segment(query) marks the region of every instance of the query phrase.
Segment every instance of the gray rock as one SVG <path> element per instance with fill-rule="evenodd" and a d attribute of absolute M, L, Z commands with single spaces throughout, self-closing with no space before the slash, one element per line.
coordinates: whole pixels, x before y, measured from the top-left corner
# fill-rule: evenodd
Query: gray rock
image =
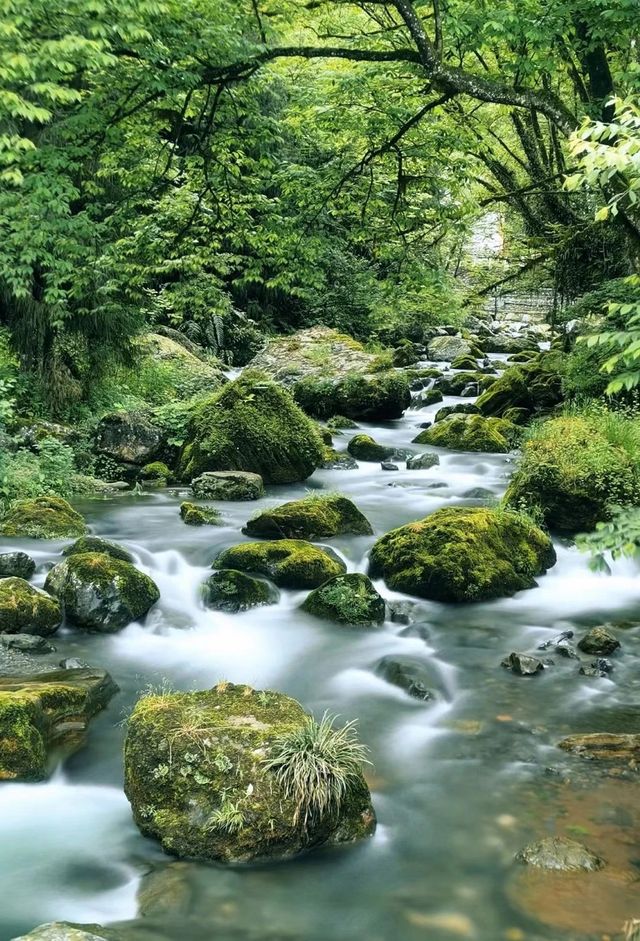
<path fill-rule="evenodd" d="M 399 471 L 399 466 L 389 461 L 383 461 L 380 466 L 383 471 Z"/>
<path fill-rule="evenodd" d="M 585 676 L 601 678 L 607 677 L 609 673 L 613 672 L 614 667 L 610 660 L 606 658 L 598 658 L 590 664 L 581 666 L 579 673 Z"/>
<path fill-rule="evenodd" d="M 427 350 L 429 359 L 435 361 L 445 361 L 450 362 L 459 356 L 472 354 L 473 350 L 472 344 L 468 341 L 461 337 L 451 336 L 446 336 L 436 337 L 429 342 Z"/>
<path fill-rule="evenodd" d="M 534 675 L 544 671 L 544 662 L 539 659 L 530 655 L 515 652 L 511 652 L 507 657 L 502 660 L 501 665 L 506 668 L 510 669 L 513 673 L 524 676 Z"/>
<path fill-rule="evenodd" d="M 406 466 L 408 470 L 421 470 L 428 469 L 439 464 L 440 460 L 437 454 L 430 452 L 427 452 L 408 458 L 406 462 Z"/>
<path fill-rule="evenodd" d="M 480 487 L 474 487 L 462 494 L 462 497 L 466 499 L 487 500 L 493 499 L 495 496 L 494 492 L 486 488 Z"/>
<path fill-rule="evenodd" d="M 578 648 L 586 654 L 609 656 L 622 646 L 614 634 L 610 631 L 606 625 L 593 627 L 578 643 Z"/>
<path fill-rule="evenodd" d="M 131 465 L 143 465 L 149 462 L 160 453 L 163 442 L 163 435 L 161 429 L 153 424 L 143 415 L 133 412 L 118 412 L 105 416 L 98 424 L 95 435 L 95 450 L 100 454 Z"/>
<path fill-rule="evenodd" d="M 576 871 L 597 871 L 605 865 L 603 860 L 578 842 L 561 837 L 548 837 L 527 846 L 515 856 L 518 861 L 538 869 L 567 872 Z"/>
<path fill-rule="evenodd" d="M 567 659 L 579 659 L 573 647 L 567 639 L 561 640 L 553 646 L 553 650 L 559 655 Z"/>
<path fill-rule="evenodd" d="M 430 677 L 423 663 L 419 660 L 407 657 L 398 657 L 388 656 L 382 658 L 375 667 L 376 674 L 392 684 L 405 691 L 411 697 L 425 702 L 435 699 L 434 693 L 429 688 Z"/>
<path fill-rule="evenodd" d="M 215 472 L 205 472 L 190 483 L 194 496 L 209 499 L 239 501 L 257 500 L 264 495 L 264 486 L 262 478 L 259 474 L 245 471 L 219 471 Z"/>
<path fill-rule="evenodd" d="M 59 663 L 60 668 L 65 670 L 82 669 L 92 669 L 91 665 L 88 662 L 76 657 L 62 659 Z"/>
<path fill-rule="evenodd" d="M 11 577 L 18 577 L 27 580 L 34 574 L 36 567 L 35 561 L 25 553 L 20 551 L 0 553 L 0 578 Z"/>
<path fill-rule="evenodd" d="M 56 648 L 49 643 L 45 637 L 23 633 L 12 635 L 0 635 L 0 641 L 5 647 L 25 653 L 42 654 L 54 652 Z"/>

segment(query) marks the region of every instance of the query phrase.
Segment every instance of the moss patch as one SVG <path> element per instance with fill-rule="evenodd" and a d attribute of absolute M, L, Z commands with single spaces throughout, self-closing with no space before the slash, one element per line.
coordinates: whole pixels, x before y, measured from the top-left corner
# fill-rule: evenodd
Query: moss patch
<path fill-rule="evenodd" d="M 180 515 L 185 524 L 194 526 L 211 525 L 222 525 L 222 518 L 220 513 L 216 508 L 198 505 L 191 502 L 186 501 L 180 504 Z"/>
<path fill-rule="evenodd" d="M 344 496 L 331 494 L 323 494 L 309 496 L 301 500 L 288 502 L 278 507 L 263 511 L 259 515 L 248 521 L 243 530 L 248 535 L 268 538 L 311 539 L 335 536 L 341 534 L 372 535 L 373 531 L 369 522 L 351 501 Z"/>
<path fill-rule="evenodd" d="M 279 586 L 293 588 L 314 588 L 331 578 L 344 572 L 346 567 L 342 561 L 328 552 L 302 540 L 283 539 L 278 541 L 245 543 L 229 548 L 220 554 L 215 563 L 215 568 L 230 568 L 266 576 Z"/>
<path fill-rule="evenodd" d="M 456 415 L 447 418 L 424 430 L 414 439 L 415 443 L 425 444 L 464 451 L 476 452 L 505 453 L 511 450 L 518 435 L 517 427 L 504 419 L 494 418 L 486 418 L 481 415 Z"/>
<path fill-rule="evenodd" d="M 234 613 L 258 606 L 276 603 L 279 594 L 266 582 L 240 571 L 228 569 L 223 569 L 214 573 L 207 579 L 202 587 L 202 595 L 204 603 L 209 607 L 219 610 Z"/>
<path fill-rule="evenodd" d="M 358 434 L 351 439 L 347 447 L 348 452 L 356 459 L 365 461 L 378 462 L 386 460 L 394 454 L 394 448 L 381 445 L 376 442 L 371 436 L 364 434 Z"/>
<path fill-rule="evenodd" d="M 134 558 L 133 555 L 121 546 L 111 541 L 95 536 L 90 535 L 81 537 L 62 551 L 62 555 L 66 557 L 76 554 L 85 553 L 103 553 L 121 561 L 129 562 L 133 562 Z"/>
<path fill-rule="evenodd" d="M 481 413 L 487 416 L 502 417 L 508 409 L 523 409 L 523 414 L 530 416 L 534 414 L 547 412 L 562 401 L 561 377 L 557 368 L 558 364 L 555 356 L 537 357 L 531 362 L 509 368 L 478 398 L 476 403 Z"/>
<path fill-rule="evenodd" d="M 369 376 L 353 373 L 336 380 L 317 377 L 309 377 L 297 383 L 293 390 L 295 399 L 308 415 L 324 420 L 339 414 L 356 420 L 387 420 L 400 418 L 409 405 L 411 397 L 408 379 L 402 373 L 391 371 Z"/>
<path fill-rule="evenodd" d="M 44 538 L 56 538 L 80 536 L 87 532 L 87 527 L 81 515 L 74 510 L 66 500 L 55 496 L 44 496 L 37 498 L 17 501 L 12 506 L 0 524 L 0 534 L 15 537 Z"/>
<path fill-rule="evenodd" d="M 17 577 L 0 578 L 0 633 L 26 633 L 47 636 L 56 632 L 62 620 L 61 608 L 57 599 L 31 585 L 24 579 Z"/>
<path fill-rule="evenodd" d="M 368 625 L 383 623 L 385 616 L 385 603 L 367 576 L 359 573 L 354 573 L 337 576 L 311 592 L 301 608 L 308 613 L 343 624 Z"/>

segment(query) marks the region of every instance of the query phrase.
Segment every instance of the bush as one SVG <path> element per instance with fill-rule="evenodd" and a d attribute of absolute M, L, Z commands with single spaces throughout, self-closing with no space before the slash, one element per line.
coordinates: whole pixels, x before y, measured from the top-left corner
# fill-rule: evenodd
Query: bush
<path fill-rule="evenodd" d="M 40 442 L 38 454 L 22 448 L 12 453 L 5 451 L 0 452 L 0 503 L 7 505 L 17 498 L 28 498 L 53 493 L 63 496 L 68 496 L 78 491 L 79 481 L 72 448 L 51 437 L 46 437 Z"/>

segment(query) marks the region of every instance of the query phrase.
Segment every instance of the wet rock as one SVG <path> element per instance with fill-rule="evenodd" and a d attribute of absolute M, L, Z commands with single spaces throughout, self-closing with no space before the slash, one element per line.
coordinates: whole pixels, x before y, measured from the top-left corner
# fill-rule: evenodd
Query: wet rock
<path fill-rule="evenodd" d="M 426 702 L 435 699 L 434 694 L 429 688 L 430 676 L 423 663 L 416 658 L 387 656 L 382 658 L 375 667 L 376 674 L 404 691 L 413 698 Z"/>
<path fill-rule="evenodd" d="M 77 657 L 64 658 L 59 663 L 59 667 L 64 670 L 88 669 L 92 669 L 91 665 L 87 662 Z"/>
<path fill-rule="evenodd" d="M 439 389 L 433 388 L 423 392 L 418 396 L 414 398 L 411 407 L 417 409 L 429 406 L 443 401 L 443 393 Z"/>
<path fill-rule="evenodd" d="M 309 791 L 309 782 L 292 776 L 290 753 L 300 736 L 316 740 L 316 751 L 308 753 L 310 762 L 314 754 L 322 767 L 323 750 L 318 727 L 297 702 L 283 694 L 223 682 L 213 689 L 199 692 L 145 697 L 139 701 L 129 720 L 125 748 L 125 791 L 130 801 L 136 823 L 144 834 L 158 839 L 166 851 L 177 856 L 228 863 L 285 858 L 322 844 L 354 842 L 374 832 L 375 817 L 358 758 L 344 768 L 347 777 L 345 793 L 329 798 L 329 805 L 317 803 Z"/>
<path fill-rule="evenodd" d="M 12 537 L 23 537 L 45 539 L 82 536 L 87 532 L 87 527 L 81 515 L 75 511 L 67 501 L 62 498 L 53 496 L 45 496 L 13 502 L 9 512 L 5 515 L 0 524 L 0 534 Z"/>
<path fill-rule="evenodd" d="M 82 537 L 63 549 L 62 555 L 66 557 L 76 554 L 91 552 L 98 552 L 106 554 L 113 558 L 132 563 L 135 560 L 132 554 L 121 546 L 109 540 L 96 536 L 88 535 Z"/>
<path fill-rule="evenodd" d="M 554 652 L 567 659 L 579 659 L 571 643 L 568 640 L 564 639 L 556 643 L 553 647 Z"/>
<path fill-rule="evenodd" d="M 358 625 L 369 625 L 382 623 L 385 619 L 385 601 L 376 590 L 368 577 L 360 573 L 338 575 L 312 591 L 303 604 L 301 609 L 309 613 L 338 623 Z"/>
<path fill-rule="evenodd" d="M 583 665 L 580 669 L 580 674 L 590 677 L 604 678 L 608 676 L 614 669 L 612 662 L 606 658 L 598 658 L 588 665 Z"/>
<path fill-rule="evenodd" d="M 594 655 L 609 656 L 621 647 L 620 643 L 614 634 L 609 630 L 607 626 L 603 625 L 595 627 L 590 630 L 582 637 L 578 643 L 578 648 L 585 653 Z"/>
<path fill-rule="evenodd" d="M 466 499 L 485 500 L 493 500 L 495 496 L 494 492 L 486 488 L 480 487 L 474 487 L 462 494 L 462 497 Z"/>
<path fill-rule="evenodd" d="M 409 625 L 413 619 L 413 614 L 417 606 L 411 602 L 403 601 L 391 601 L 387 603 L 387 612 L 389 620 L 394 623 Z"/>
<path fill-rule="evenodd" d="M 636 763 L 640 758 L 640 734 L 593 733 L 571 735 L 558 743 L 558 747 L 566 751 L 581 757 L 612 763 Z"/>
<path fill-rule="evenodd" d="M 542 660 L 533 656 L 516 652 L 512 652 L 501 661 L 501 665 L 506 668 L 510 669 L 513 673 L 524 676 L 534 675 L 540 673 L 544 670 L 545 666 Z"/>
<path fill-rule="evenodd" d="M 322 549 L 302 540 L 279 539 L 274 541 L 243 543 L 227 549 L 220 554 L 214 564 L 217 569 L 233 569 L 265 576 L 281 587 L 314 589 L 328 580 L 346 571 L 346 566 L 338 556 L 327 549 Z"/>
<path fill-rule="evenodd" d="M 474 371 L 477 367 L 477 361 L 473 356 L 467 355 L 462 355 L 455 358 L 451 363 L 451 369 L 467 371 Z"/>
<path fill-rule="evenodd" d="M 217 526 L 222 525 L 222 518 L 220 513 L 215 507 L 197 505 L 192 502 L 186 501 L 180 504 L 180 514 L 181 518 L 185 524 L 194 526 L 213 525 Z"/>
<path fill-rule="evenodd" d="M 0 553 L 0 578 L 13 577 L 17 577 L 28 581 L 34 573 L 36 568 L 36 564 L 34 560 L 24 552 L 18 551 L 13 552 Z"/>
<path fill-rule="evenodd" d="M 358 427 L 357 423 L 352 419 L 345 416 L 337 415 L 332 415 L 327 422 L 327 427 L 333 432 L 348 429 L 354 429 Z"/>
<path fill-rule="evenodd" d="M 353 437 L 348 445 L 348 451 L 352 456 L 358 460 L 374 462 L 381 462 L 393 456 L 394 452 L 394 448 L 378 444 L 371 436 L 364 434 L 358 434 Z"/>
<path fill-rule="evenodd" d="M 188 877 L 187 863 L 175 862 L 152 872 L 142 880 L 137 897 L 139 915 L 144 917 L 151 916 L 166 915 L 171 916 L 188 914 L 192 899 L 192 890 Z"/>
<path fill-rule="evenodd" d="M 383 461 L 385 462 L 381 462 L 381 470 L 386 471 L 398 471 L 399 469 L 398 465 L 387 461 Z"/>
<path fill-rule="evenodd" d="M 515 856 L 518 861 L 538 869 L 563 872 L 582 871 L 594 872 L 604 867 L 604 861 L 581 844 L 575 841 L 561 837 L 548 837 L 527 846 Z"/>
<path fill-rule="evenodd" d="M 250 368 L 259 370 L 283 383 L 290 384 L 306 377 L 323 378 L 329 376 L 335 379 L 351 373 L 366 373 L 374 370 L 376 363 L 376 355 L 367 352 L 361 344 L 353 338 L 334 329 L 321 326 L 316 326 L 295 332 L 289 336 L 272 338 L 250 363 Z"/>
<path fill-rule="evenodd" d="M 437 454 L 430 452 L 424 452 L 424 453 L 408 458 L 406 462 L 406 466 L 408 470 L 424 470 L 440 464 L 440 459 Z"/>
<path fill-rule="evenodd" d="M 103 416 L 96 429 L 94 446 L 97 453 L 127 464 L 145 465 L 158 455 L 163 445 L 163 431 L 142 414 L 133 412 L 118 412 Z"/>
<path fill-rule="evenodd" d="M 217 472 L 205 472 L 191 482 L 191 488 L 195 497 L 208 499 L 236 501 L 256 500 L 264 495 L 264 486 L 262 478 L 259 474 L 242 471 L 219 471 Z"/>
<path fill-rule="evenodd" d="M 22 578 L 11 577 L 0 579 L 0 634 L 14 634 L 21 633 L 47 636 L 56 632 L 62 621 L 62 613 L 59 601 L 46 592 L 34 587 Z"/>
<path fill-rule="evenodd" d="M 56 648 L 47 641 L 45 637 L 26 633 L 20 633 L 16 634 L 4 634 L 0 635 L 0 644 L 10 649 L 17 650 L 25 653 L 38 654 L 44 654 L 54 652 Z"/>
<path fill-rule="evenodd" d="M 324 452 L 324 457 L 320 466 L 322 469 L 335 470 L 350 470 L 358 468 L 357 461 L 347 453 L 338 451 L 332 448 L 326 448 Z"/>
<path fill-rule="evenodd" d="M 436 388 L 445 395 L 460 396 L 465 387 L 472 383 L 478 383 L 486 378 L 475 371 L 474 373 L 457 373 L 442 377 L 436 381 Z M 447 408 L 456 408 L 463 409 L 467 406 L 475 407 L 475 403 L 458 403 L 454 406 L 444 406 Z"/>
<path fill-rule="evenodd" d="M 518 435 L 518 427 L 503 419 L 495 418 L 485 418 L 480 415 L 462 415 L 456 414 L 436 423 L 433 427 L 422 432 L 413 441 L 417 443 L 464 451 L 494 453 L 508 453 L 512 448 Z"/>
<path fill-rule="evenodd" d="M 554 638 L 545 641 L 538 645 L 537 650 L 544 651 L 566 640 L 571 640 L 574 636 L 574 632 L 571 630 L 567 630 L 562 632 Z"/>
<path fill-rule="evenodd" d="M 14 941 L 119 941 L 118 936 L 98 925 L 76 925 L 58 922 L 43 925 L 26 934 L 11 940 Z"/>
<path fill-rule="evenodd" d="M 248 521 L 242 531 L 248 535 L 266 538 L 287 539 L 314 539 L 345 534 L 371 535 L 373 531 L 370 523 L 350 499 L 340 495 L 319 493 L 310 495 L 301 500 L 291 501 L 274 508 L 267 509 Z"/>
<path fill-rule="evenodd" d="M 153 580 L 129 563 L 101 553 L 80 553 L 69 557 L 54 567 L 47 576 L 44 588 L 61 601 L 67 619 L 77 627 L 91 632 L 106 633 L 114 632 L 143 617 L 159 599 L 160 592 Z"/>
<path fill-rule="evenodd" d="M 475 415 L 479 414 L 477 407 L 474 403 L 457 403 L 457 404 L 446 406 L 438 410 L 435 416 L 435 422 L 436 424 L 455 415 Z"/>
<path fill-rule="evenodd" d="M 508 409 L 514 408 L 523 409 L 525 414 L 529 416 L 537 412 L 547 412 L 562 401 L 562 386 L 559 372 L 554 368 L 554 358 L 542 357 L 530 363 L 510 367 L 479 397 L 476 403 L 481 413 L 487 416 L 503 417 Z"/>
<path fill-rule="evenodd" d="M 421 422 L 417 427 L 424 429 L 432 427 L 433 423 L 434 422 L 428 421 L 424 421 L 426 422 Z"/>
<path fill-rule="evenodd" d="M 436 337 L 429 342 L 427 350 L 428 358 L 434 361 L 444 361 L 451 362 L 462 356 L 472 356 L 476 353 L 480 356 L 482 355 L 481 351 L 477 350 L 470 341 L 458 336 L 443 336 Z"/>
<path fill-rule="evenodd" d="M 428 643 L 431 638 L 430 629 L 424 624 L 412 624 L 401 631 L 399 637 L 416 638 Z"/>
<path fill-rule="evenodd" d="M 208 578 L 202 587 L 202 594 L 205 605 L 217 610 L 234 613 L 255 607 L 275 603 L 278 599 L 278 592 L 265 581 L 258 579 L 243 572 L 229 569 L 224 569 L 215 573 Z"/>
<path fill-rule="evenodd" d="M 467 398 L 474 397 L 478 395 L 480 391 L 480 387 L 478 382 L 466 384 L 460 393 L 461 397 Z"/>

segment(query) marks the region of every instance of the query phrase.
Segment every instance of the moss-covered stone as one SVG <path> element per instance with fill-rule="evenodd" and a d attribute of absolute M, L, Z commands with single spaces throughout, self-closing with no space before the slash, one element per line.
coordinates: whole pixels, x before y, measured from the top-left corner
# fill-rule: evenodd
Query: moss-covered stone
<path fill-rule="evenodd" d="M 400 418 L 411 402 L 409 382 L 406 376 L 396 371 L 389 371 L 370 376 L 354 373 L 336 380 L 328 378 L 311 377 L 295 384 L 294 389 L 295 399 L 308 415 L 321 419 L 327 419 L 337 414 L 343 415 L 351 419 L 376 421 Z"/>
<path fill-rule="evenodd" d="M 460 336 L 451 336 L 447 335 L 434 337 L 429 343 L 428 348 L 428 355 L 431 360 L 438 361 L 446 361 L 451 362 L 462 356 L 468 356 L 477 358 L 483 355 L 475 343 Z"/>
<path fill-rule="evenodd" d="M 258 606 L 271 604 L 276 602 L 278 598 L 277 591 L 266 582 L 240 571 L 229 569 L 222 569 L 209 576 L 202 587 L 202 595 L 204 603 L 209 607 L 219 610 L 234 613 Z"/>
<path fill-rule="evenodd" d="M 478 365 L 476 359 L 470 355 L 464 354 L 455 358 L 451 363 L 451 368 L 458 370 L 475 371 Z"/>
<path fill-rule="evenodd" d="M 348 429 L 354 429 L 358 427 L 355 421 L 345 416 L 335 415 L 329 418 L 327 422 L 327 427 L 332 431 L 338 431 Z"/>
<path fill-rule="evenodd" d="M 151 421 L 148 416 L 140 412 L 126 412 L 122 411 L 109 414 L 103 417 L 96 428 L 94 446 L 97 453 L 127 464 L 145 465 L 156 458 L 164 445 L 162 429 Z"/>
<path fill-rule="evenodd" d="M 508 409 L 516 408 L 521 409 L 529 416 L 534 414 L 547 412 L 562 401 L 561 377 L 556 367 L 557 363 L 553 356 L 537 358 L 531 362 L 509 368 L 485 391 L 481 394 L 476 403 L 482 414 L 487 416 L 502 417 Z"/>
<path fill-rule="evenodd" d="M 445 406 L 437 411 L 433 420 L 437 423 L 446 419 L 453 415 L 466 415 L 479 414 L 479 411 L 474 403 L 457 403 L 449 406 Z"/>
<path fill-rule="evenodd" d="M 424 444 L 463 451 L 497 453 L 506 453 L 511 450 L 519 432 L 516 426 L 505 420 L 497 418 L 486 418 L 481 415 L 454 415 L 423 431 L 414 439 L 415 443 Z"/>
<path fill-rule="evenodd" d="M 494 378 L 485 376 L 477 372 L 461 372 L 452 375 L 443 377 L 437 381 L 437 389 L 446 395 L 451 395 L 460 396 L 469 385 L 475 385 L 481 389 L 483 380 Z"/>
<path fill-rule="evenodd" d="M 349 499 L 338 494 L 319 494 L 309 496 L 301 500 L 292 501 L 271 509 L 267 509 L 248 521 L 243 530 L 247 535 L 279 539 L 314 539 L 344 534 L 371 535 L 373 531 L 369 522 L 366 518 Z"/>
<path fill-rule="evenodd" d="M 0 578 L 0 633 L 26 633 L 47 636 L 56 632 L 62 620 L 62 613 L 58 600 L 29 584 L 26 580 L 16 577 Z"/>
<path fill-rule="evenodd" d="M 88 553 L 103 553 L 112 557 L 112 558 L 127 562 L 134 562 L 134 557 L 130 552 L 118 544 L 106 539 L 96 536 L 88 535 L 81 537 L 73 543 L 63 549 L 62 555 L 66 557 L 77 554 Z"/>
<path fill-rule="evenodd" d="M 131 622 L 142 618 L 159 599 L 160 593 L 153 580 L 129 563 L 102 553 L 91 552 L 72 555 L 49 571 L 44 587 L 61 601 L 67 619 L 77 627 L 91 632 L 108 633 L 118 631 Z"/>
<path fill-rule="evenodd" d="M 365 461 L 378 462 L 386 460 L 394 454 L 394 448 L 381 445 L 376 442 L 371 436 L 364 434 L 358 434 L 351 439 L 347 447 L 348 452 L 356 459 Z"/>
<path fill-rule="evenodd" d="M 17 577 L 27 580 L 31 578 L 35 571 L 36 567 L 36 563 L 30 556 L 23 552 L 19 551 L 14 552 L 0 553 L 0 578 L 12 577 Z"/>
<path fill-rule="evenodd" d="M 344 572 L 347 568 L 338 557 L 303 540 L 282 539 L 277 541 L 244 543 L 230 548 L 221 553 L 214 564 L 216 568 L 230 568 L 266 576 L 279 586 L 291 588 L 315 588 L 331 578 Z"/>
<path fill-rule="evenodd" d="M 325 448 L 323 461 L 320 466 L 322 469 L 339 470 L 346 470 L 357 469 L 358 465 L 355 459 L 346 452 L 340 452 L 333 448 Z"/>
<path fill-rule="evenodd" d="M 337 576 L 311 592 L 303 604 L 302 609 L 308 613 L 343 624 L 368 625 L 383 623 L 385 617 L 385 601 L 376 590 L 368 577 L 359 573 L 352 573 Z"/>
<path fill-rule="evenodd" d="M 540 513 L 549 527 L 558 532 L 571 533 L 593 529 L 597 522 L 608 520 L 612 507 L 637 503 L 640 498 L 640 485 L 632 458 L 625 449 L 609 442 L 599 429 L 597 421 L 576 416 L 551 419 L 535 431 L 524 446 L 521 460 L 507 491 L 506 500 L 509 505 L 534 509 Z"/>
<path fill-rule="evenodd" d="M 213 525 L 222 525 L 222 518 L 220 512 L 215 508 L 196 504 L 188 501 L 183 501 L 180 506 L 180 516 L 185 524 L 194 526 Z"/>
<path fill-rule="evenodd" d="M 163 481 L 165 482 L 169 480 L 171 476 L 171 471 L 167 464 L 161 461 L 155 461 L 145 465 L 140 472 L 140 479 L 144 481 L 159 482 Z"/>
<path fill-rule="evenodd" d="M 439 510 L 424 519 L 393 530 L 374 544 L 370 560 L 371 575 L 383 576 L 390 588 L 442 602 L 475 602 L 512 594 L 519 590 L 535 586 L 535 576 L 542 574 L 556 562 L 552 541 L 537 527 L 526 518 L 514 512 L 477 507 L 456 506 Z"/>
<path fill-rule="evenodd" d="M 244 373 L 240 378 L 229 384 L 195 410 L 180 459 L 178 473 L 180 479 L 190 479 L 209 471 L 248 471 L 259 474 L 266 482 L 287 483 L 306 479 L 322 461 L 323 445 L 315 425 L 299 408 L 286 390 L 256 373 Z"/>
<path fill-rule="evenodd" d="M 443 392 L 438 388 L 432 388 L 421 393 L 416 404 L 420 407 L 426 407 L 443 401 Z"/>
<path fill-rule="evenodd" d="M 81 515 L 75 511 L 67 501 L 62 498 L 54 496 L 45 496 L 15 502 L 0 523 L 0 534 L 12 537 L 47 538 L 77 537 L 87 532 L 87 527 Z"/>
<path fill-rule="evenodd" d="M 106 705 L 118 688 L 107 672 L 86 669 L 49 672 L 33 676 L 0 676 L 0 780 L 41 780 L 47 776 L 48 753 L 51 748 L 77 749 L 84 741 L 84 734 L 90 717 Z"/>
<path fill-rule="evenodd" d="M 272 338 L 250 363 L 250 367 L 261 371 L 283 383 L 291 383 L 306 377 L 325 376 L 336 378 L 348 373 L 367 373 L 373 371 L 376 355 L 366 351 L 361 343 L 352 337 L 333 328 L 321 326 L 316 326 L 295 332 L 291 335 Z"/>
<path fill-rule="evenodd" d="M 349 776 L 346 792 L 332 812 L 303 816 L 297 798 L 288 791 L 268 762 L 280 742 L 305 727 L 309 720 L 300 704 L 283 694 L 224 683 L 209 691 L 145 697 L 137 703 L 129 721 L 125 750 L 125 788 L 137 824 L 144 834 L 157 838 L 167 852 L 184 857 L 229 863 L 289 857 L 303 850 L 322 844 L 352 842 L 372 832 L 376 823 L 368 789 L 360 771 Z"/>

